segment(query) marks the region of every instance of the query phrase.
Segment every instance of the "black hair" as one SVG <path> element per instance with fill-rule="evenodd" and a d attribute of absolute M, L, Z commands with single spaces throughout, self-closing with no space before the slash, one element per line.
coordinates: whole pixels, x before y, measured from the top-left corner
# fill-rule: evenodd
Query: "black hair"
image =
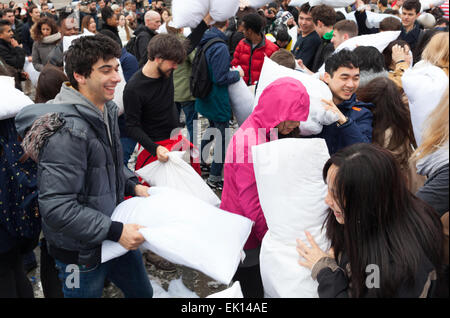
<path fill-rule="evenodd" d="M 105 5 L 105 7 L 101 9 L 101 16 L 104 23 L 107 23 L 107 20 L 114 16 L 114 12 L 111 8 L 111 7 Z"/>
<path fill-rule="evenodd" d="M 4 9 L 0 15 L 1 16 L 6 15 L 6 13 L 13 13 L 14 15 L 14 10 L 11 8 L 6 8 L 8 9 Z"/>
<path fill-rule="evenodd" d="M 392 47 L 397 44 L 398 45 L 399 45 L 403 48 L 405 48 L 406 45 L 409 49 L 410 48 L 408 43 L 406 41 L 402 40 L 395 40 L 391 42 L 390 42 L 386 48 L 384 49 L 382 53 L 384 57 L 385 64 L 385 68 L 388 70 L 390 70 L 392 62 Z"/>
<path fill-rule="evenodd" d="M 120 47 L 121 48 L 123 47 L 122 43 L 119 37 L 110 30 L 106 29 L 104 29 L 100 31 L 100 33 L 106 36 L 107 36 L 115 41 Z"/>
<path fill-rule="evenodd" d="M 83 36 L 73 41 L 68 50 L 64 55 L 65 63 L 65 71 L 71 84 L 74 88 L 78 89 L 78 83 L 74 77 L 74 73 L 77 73 L 88 78 L 92 71 L 92 67 L 99 59 L 108 60 L 114 58 L 119 58 L 121 55 L 121 50 L 118 44 L 113 40 L 107 36 L 102 34 L 97 34 L 93 36 Z"/>
<path fill-rule="evenodd" d="M 423 51 L 434 35 L 442 31 L 438 29 L 430 29 L 422 32 L 422 34 L 417 43 L 413 51 L 413 64 L 415 64 L 421 60 Z"/>
<path fill-rule="evenodd" d="M 351 274 L 349 278 L 351 297 L 370 297 L 391 298 L 399 295 L 401 288 L 412 289 L 416 280 L 416 275 L 419 270 L 419 266 L 427 258 L 439 274 L 441 269 L 443 246 L 443 230 L 441 221 L 434 209 L 409 191 L 398 162 L 389 151 L 371 143 L 359 143 L 347 147 L 332 155 L 323 167 L 323 179 L 326 183 L 329 168 L 334 165 L 338 168 L 332 186 L 332 197 L 343 212 L 344 224 L 338 223 L 331 208 L 324 223 L 327 238 L 330 240 L 336 260 L 344 254 L 348 258 Z M 376 264 L 380 271 L 380 288 L 367 288 L 366 284 L 367 268 L 368 264 Z"/>
<path fill-rule="evenodd" d="M 317 22 L 320 21 L 326 26 L 329 27 L 333 27 L 336 22 L 336 11 L 332 7 L 325 5 L 317 5 L 319 6 L 314 6 L 311 11 L 311 14 L 313 21 L 314 24 L 317 25 Z"/>
<path fill-rule="evenodd" d="M 399 14 L 399 10 L 395 10 L 393 9 L 389 8 L 385 10 L 384 13 L 385 14 L 389 14 L 398 16 Z"/>
<path fill-rule="evenodd" d="M 383 7 L 387 7 L 388 5 L 388 0 L 378 0 L 381 4 Z"/>
<path fill-rule="evenodd" d="M 262 32 L 263 28 L 263 20 L 259 14 L 252 13 L 245 15 L 243 18 L 244 28 L 252 30 L 254 33 L 259 34 Z"/>
<path fill-rule="evenodd" d="M 158 34 L 152 38 L 148 45 L 147 49 L 148 53 L 148 58 L 151 62 L 156 58 L 161 58 L 165 60 L 173 61 L 179 64 L 183 63 L 186 56 L 186 49 L 185 45 L 181 42 L 177 36 L 173 34 Z"/>
<path fill-rule="evenodd" d="M 369 46 L 357 46 L 352 52 L 357 56 L 359 63 L 359 67 L 360 71 L 369 71 L 377 73 L 381 72 L 385 70 L 385 62 L 384 57 L 375 47 Z"/>
<path fill-rule="evenodd" d="M 355 68 L 359 68 L 359 60 L 357 55 L 353 52 L 347 49 L 343 49 L 337 53 L 333 54 L 326 59 L 325 64 L 325 70 L 332 78 L 335 71 L 342 67 L 346 67 L 351 69 Z"/>
<path fill-rule="evenodd" d="M 298 13 L 310 14 L 311 9 L 311 5 L 310 7 L 309 2 L 307 2 L 302 5 L 301 6 L 299 11 L 301 11 Z"/>
<path fill-rule="evenodd" d="M 358 89 L 356 93 L 358 101 L 374 104 L 376 106 L 372 109 L 373 119 L 372 143 L 376 144 L 392 152 L 394 156 L 399 163 L 403 167 L 409 168 L 408 161 L 413 151 L 413 147 L 406 147 L 407 149 L 402 148 L 405 143 L 417 148 L 411 121 L 409 107 L 403 102 L 401 93 L 398 87 L 393 81 L 386 77 L 379 77 L 374 79 L 363 87 Z M 390 130 L 390 136 L 388 144 L 386 146 L 386 135 L 389 128 Z"/>
<path fill-rule="evenodd" d="M 0 33 L 3 33 L 4 31 L 4 27 L 7 26 L 11 26 L 11 23 L 7 20 L 4 19 L 0 20 Z"/>
<path fill-rule="evenodd" d="M 346 20 L 346 19 L 345 15 L 342 12 L 338 11 L 336 13 L 336 23 L 340 21 Z"/>
<path fill-rule="evenodd" d="M 420 13 L 421 8 L 421 4 L 419 0 L 406 0 L 403 5 L 402 8 L 402 9 L 411 10 L 415 10 L 416 14 Z"/>
<path fill-rule="evenodd" d="M 280 24 L 275 31 L 275 36 L 276 40 L 283 41 L 290 41 L 291 39 L 291 37 L 288 32 L 287 28 L 284 24 Z"/>

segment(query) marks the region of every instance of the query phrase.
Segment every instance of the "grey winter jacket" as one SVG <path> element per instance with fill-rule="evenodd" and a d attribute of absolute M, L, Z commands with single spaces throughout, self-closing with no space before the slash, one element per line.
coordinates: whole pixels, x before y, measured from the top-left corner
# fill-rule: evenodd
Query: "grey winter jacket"
<path fill-rule="evenodd" d="M 35 120 L 48 113 L 59 113 L 63 124 L 54 131 L 48 130 L 38 136 L 46 136 L 46 140 L 32 139 L 36 144 L 38 163 L 39 206 L 42 219 L 42 228 L 47 241 L 50 255 L 64 263 L 88 265 L 101 263 L 101 247 L 104 240 L 118 241 L 122 232 L 123 224 L 111 221 L 111 215 L 116 206 L 123 200 L 124 194 L 133 195 L 138 179 L 123 164 L 118 123 L 118 109 L 114 102 L 106 102 L 107 118 L 106 122 L 101 111 L 76 90 L 65 83 L 56 98 L 46 104 L 38 104 L 25 107 L 16 117 L 16 125 L 19 135 L 23 137 Z"/>
<path fill-rule="evenodd" d="M 52 43 L 44 43 L 35 41 L 33 44 L 32 51 L 32 62 L 35 69 L 40 73 L 49 60 L 49 56 L 50 54 L 56 46 L 57 45 L 57 41 Z"/>

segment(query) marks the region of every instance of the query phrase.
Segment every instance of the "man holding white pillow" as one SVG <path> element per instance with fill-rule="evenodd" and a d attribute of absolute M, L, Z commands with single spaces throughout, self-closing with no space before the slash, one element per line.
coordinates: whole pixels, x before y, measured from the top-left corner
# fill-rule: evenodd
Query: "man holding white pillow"
<path fill-rule="evenodd" d="M 336 122 L 323 127 L 322 133 L 311 137 L 324 138 L 327 144 L 330 155 L 347 146 L 357 143 L 370 143 L 372 139 L 372 120 L 373 116 L 370 109 L 373 105 L 356 101 L 356 91 L 359 85 L 359 64 L 358 57 L 351 51 L 345 49 L 334 54 L 327 59 L 325 63 L 325 71 L 324 80 L 328 85 L 333 95 L 332 101 L 323 100 L 326 109 L 335 112 L 340 117 Z"/>

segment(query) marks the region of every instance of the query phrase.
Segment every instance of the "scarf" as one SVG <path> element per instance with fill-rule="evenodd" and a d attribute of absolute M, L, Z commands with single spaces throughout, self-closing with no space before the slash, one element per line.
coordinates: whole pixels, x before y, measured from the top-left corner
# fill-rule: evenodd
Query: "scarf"
<path fill-rule="evenodd" d="M 42 43 L 46 44 L 50 44 L 55 42 L 61 39 L 61 33 L 57 32 L 58 33 L 52 34 L 43 38 Z"/>

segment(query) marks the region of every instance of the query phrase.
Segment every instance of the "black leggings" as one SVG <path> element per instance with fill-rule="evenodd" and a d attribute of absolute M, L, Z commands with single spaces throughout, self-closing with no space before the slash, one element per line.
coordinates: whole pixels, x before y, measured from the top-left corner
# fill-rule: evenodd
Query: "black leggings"
<path fill-rule="evenodd" d="M 241 286 L 242 291 L 244 298 L 264 298 L 264 290 L 261 276 L 260 271 L 260 264 L 254 266 L 248 267 L 238 267 L 238 268 L 233 278 L 233 281 L 239 281 Z"/>
<path fill-rule="evenodd" d="M 42 238 L 40 244 L 40 268 L 41 280 L 44 296 L 46 298 L 63 298 L 62 285 L 59 279 L 58 274 L 53 257 L 48 254 L 47 244 L 45 238 Z"/>
<path fill-rule="evenodd" d="M 5 253 L 0 254 L 0 298 L 34 298 L 34 295 L 32 286 L 26 275 L 23 265 L 22 255 L 19 247 L 18 246 Z"/>

